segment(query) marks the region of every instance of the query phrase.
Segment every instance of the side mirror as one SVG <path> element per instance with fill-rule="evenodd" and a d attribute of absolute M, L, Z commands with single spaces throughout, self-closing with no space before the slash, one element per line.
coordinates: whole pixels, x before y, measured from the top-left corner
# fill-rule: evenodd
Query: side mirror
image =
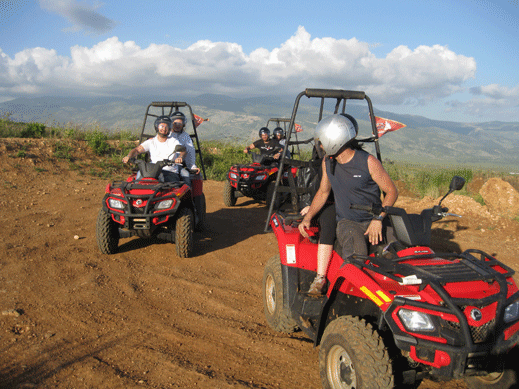
<path fill-rule="evenodd" d="M 454 176 L 452 179 L 450 184 L 448 193 L 441 199 L 438 205 L 439 206 L 440 206 L 443 200 L 451 193 L 456 190 L 461 190 L 463 187 L 465 183 L 465 179 L 459 176 Z"/>
<path fill-rule="evenodd" d="M 465 179 L 462 177 L 458 176 L 454 176 L 451 181 L 449 188 L 449 192 L 452 192 L 456 190 L 461 190 L 463 187 L 465 183 Z"/>

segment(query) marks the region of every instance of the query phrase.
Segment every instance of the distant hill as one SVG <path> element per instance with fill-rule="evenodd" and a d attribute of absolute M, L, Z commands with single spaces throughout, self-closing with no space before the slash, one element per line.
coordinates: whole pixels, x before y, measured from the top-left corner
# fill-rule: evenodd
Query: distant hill
<path fill-rule="evenodd" d="M 464 123 L 434 120 L 414 115 L 404 115 L 378 110 L 375 105 L 375 115 L 403 122 L 407 127 L 384 136 L 380 141 L 383 158 L 420 163 L 481 166 L 519 170 L 519 122 Z M 12 120 L 44 123 L 48 125 L 87 128 L 97 126 L 107 131 L 130 130 L 139 134 L 145 110 L 150 101 L 170 101 L 171 97 L 160 97 L 153 98 L 144 97 L 123 99 L 105 98 L 58 98 L 54 97 L 22 98 L 0 103 L 0 115 L 10 112 Z M 215 94 L 205 94 L 185 101 L 192 106 L 194 113 L 210 120 L 199 126 L 199 139 L 204 140 L 223 140 L 244 144 L 257 138 L 259 128 L 265 126 L 269 118 L 291 117 L 295 98 L 291 99 L 275 96 L 248 98 L 237 98 Z M 306 139 L 313 136 L 313 129 L 317 123 L 318 101 L 302 97 L 296 122 L 304 128 L 298 135 L 299 139 Z M 357 118 L 362 129 L 369 128 L 367 106 L 349 102 L 346 111 Z M 326 106 L 326 110 L 329 114 L 333 108 Z M 271 130 L 276 126 L 271 124 Z"/>

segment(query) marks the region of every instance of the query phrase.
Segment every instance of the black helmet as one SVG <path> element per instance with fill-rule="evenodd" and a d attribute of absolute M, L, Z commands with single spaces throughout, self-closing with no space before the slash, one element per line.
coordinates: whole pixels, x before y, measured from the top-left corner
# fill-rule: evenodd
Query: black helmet
<path fill-rule="evenodd" d="M 168 129 L 171 130 L 172 121 L 171 121 L 170 117 L 164 115 L 157 117 L 157 118 L 154 123 L 154 127 L 156 132 L 158 132 L 158 128 L 159 124 L 164 123 L 165 123 L 168 125 Z"/>
<path fill-rule="evenodd" d="M 172 122 L 176 120 L 177 119 L 182 119 L 182 123 L 184 127 L 185 126 L 187 122 L 187 119 L 183 112 L 177 111 L 176 111 L 171 114 L 171 120 Z"/>
<path fill-rule="evenodd" d="M 277 137 L 278 134 L 280 134 L 282 139 L 285 138 L 285 132 L 282 127 L 278 127 L 274 129 L 273 133 L 274 137 Z"/>
<path fill-rule="evenodd" d="M 262 127 L 259 131 L 259 135 L 261 139 L 262 134 L 267 134 L 270 138 L 270 130 L 266 127 Z"/>

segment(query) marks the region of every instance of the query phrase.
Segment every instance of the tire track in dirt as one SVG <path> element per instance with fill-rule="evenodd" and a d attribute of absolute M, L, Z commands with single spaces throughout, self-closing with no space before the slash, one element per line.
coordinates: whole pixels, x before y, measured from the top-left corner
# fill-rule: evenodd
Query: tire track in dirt
<path fill-rule="evenodd" d="M 45 165 L 46 172 L 37 172 L 32 165 L 20 160 L 17 168 L 12 159 L 0 154 L 2 166 L 0 192 L 0 215 L 6 226 L 0 244 L 0 311 L 15 309 L 21 316 L 0 316 L 0 388 L 32 387 L 57 388 L 111 387 L 116 388 L 321 388 L 318 367 L 318 350 L 301 332 L 288 336 L 271 331 L 264 319 L 261 295 L 261 282 L 266 261 L 277 253 L 277 243 L 273 234 L 263 234 L 267 210 L 265 206 L 241 197 L 235 207 L 224 208 L 222 198 L 223 182 L 204 181 L 207 204 L 207 230 L 196 234 L 194 256 L 186 259 L 177 258 L 173 244 L 150 239 L 132 238 L 121 240 L 120 252 L 111 256 L 100 254 L 95 244 L 95 220 L 107 182 L 82 175 L 53 164 Z M 434 233 L 450 245 L 467 246 L 486 236 L 462 219 L 458 228 L 442 228 Z M 502 252 L 502 258 L 514 260 L 518 245 L 498 243 L 505 233 L 496 227 L 482 243 L 489 251 Z M 467 388 L 461 380 L 441 385 L 442 389 Z M 419 389 L 439 389 L 440 385 L 426 380 Z"/>

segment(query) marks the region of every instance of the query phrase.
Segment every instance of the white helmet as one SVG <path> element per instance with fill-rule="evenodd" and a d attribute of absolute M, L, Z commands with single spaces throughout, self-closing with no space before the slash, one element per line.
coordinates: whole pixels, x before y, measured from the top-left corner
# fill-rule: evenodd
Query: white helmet
<path fill-rule="evenodd" d="M 315 141 L 321 143 L 327 155 L 332 156 L 338 153 L 340 149 L 354 139 L 358 133 L 358 125 L 355 119 L 351 116 L 347 114 L 336 114 L 323 118 L 316 127 L 314 137 Z"/>

